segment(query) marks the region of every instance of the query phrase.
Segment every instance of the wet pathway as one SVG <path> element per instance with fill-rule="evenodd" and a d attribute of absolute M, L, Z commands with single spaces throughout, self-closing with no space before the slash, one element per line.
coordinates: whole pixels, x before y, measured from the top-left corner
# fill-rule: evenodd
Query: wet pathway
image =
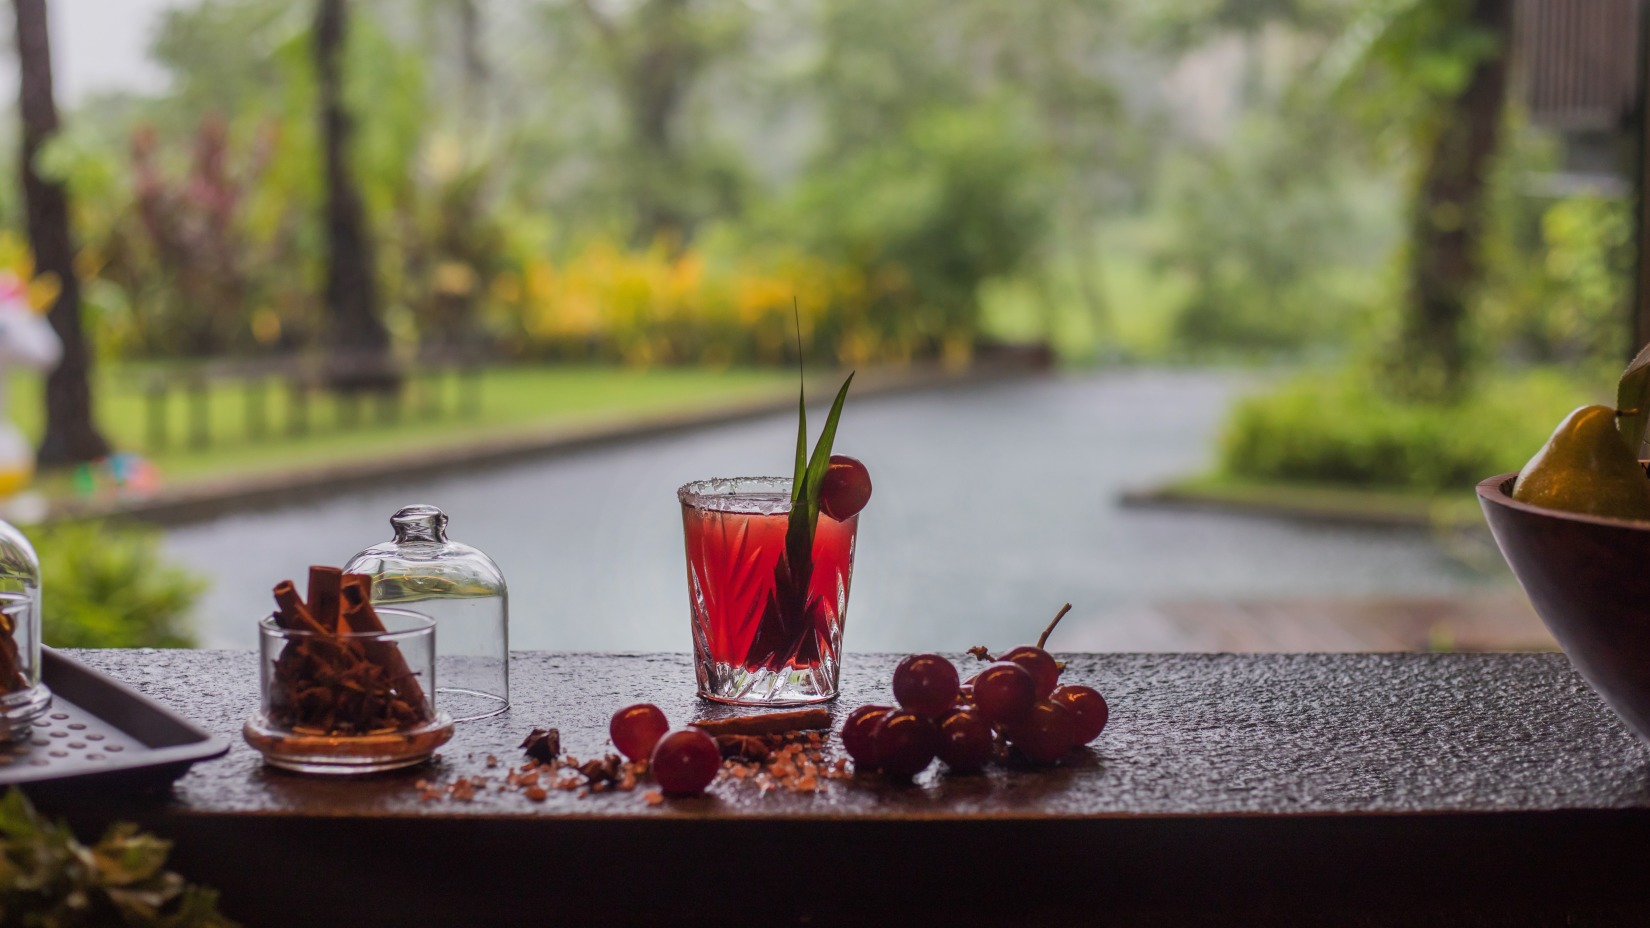
<path fill-rule="evenodd" d="M 1158 604 L 1243 600 L 1329 600 L 1445 596 L 1507 589 L 1505 577 L 1476 575 L 1446 558 L 1423 532 L 1300 525 L 1252 517 L 1118 508 L 1119 491 L 1208 466 L 1223 410 L 1244 381 L 1226 373 L 1126 370 L 849 402 L 836 447 L 868 462 L 876 493 L 864 516 L 846 638 L 850 651 L 960 650 L 974 644 L 1010 645 L 1034 634 L 1063 600 L 1076 605 L 1059 641 L 1066 647 L 1098 650 L 1194 647 L 1185 635 L 1151 619 Z M 327 502 L 233 517 L 169 532 L 170 554 L 214 579 L 199 611 L 202 644 L 250 648 L 274 581 L 301 576 L 308 563 L 341 563 L 356 550 L 388 536 L 387 516 L 402 504 L 425 501 L 449 512 L 452 534 L 492 553 L 512 585 L 512 646 L 533 649 L 685 650 L 689 647 L 677 485 L 701 477 L 789 472 L 795 421 L 776 417 L 412 485 L 396 485 Z"/>

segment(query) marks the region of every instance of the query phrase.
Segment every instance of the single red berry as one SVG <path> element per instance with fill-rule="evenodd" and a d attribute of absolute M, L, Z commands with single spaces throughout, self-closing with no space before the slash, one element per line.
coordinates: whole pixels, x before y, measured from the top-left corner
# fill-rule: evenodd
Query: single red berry
<path fill-rule="evenodd" d="M 1075 721 L 1072 715 L 1064 706 L 1048 700 L 1038 700 L 1024 717 L 1008 726 L 1005 733 L 1010 743 L 1033 763 L 1045 764 L 1054 762 L 1066 754 L 1078 743 L 1075 739 Z"/>
<path fill-rule="evenodd" d="M 622 708 L 612 716 L 609 729 L 611 739 L 616 748 L 626 757 L 634 761 L 647 759 L 658 741 L 670 727 L 665 715 L 656 705 L 643 703 Z"/>
<path fill-rule="evenodd" d="M 959 691 L 958 674 L 952 662 L 936 654 L 919 654 L 906 657 L 897 666 L 893 674 L 892 687 L 894 696 L 902 708 L 920 715 L 933 717 L 941 715 L 954 703 Z"/>
<path fill-rule="evenodd" d="M 867 503 L 872 493 L 872 484 L 866 467 L 861 461 L 847 455 L 833 454 L 829 460 L 829 466 L 820 484 L 820 511 L 838 521 L 846 520 L 861 511 Z"/>
<path fill-rule="evenodd" d="M 932 719 L 906 711 L 896 711 L 888 714 L 877 727 L 874 734 L 876 756 L 883 774 L 895 779 L 908 779 L 925 770 L 936 756 L 941 739 L 938 727 Z"/>
<path fill-rule="evenodd" d="M 1074 721 L 1074 739 L 1076 744 L 1086 744 L 1094 740 L 1103 730 L 1109 718 L 1109 707 L 1102 695 L 1096 689 L 1079 685 L 1064 685 L 1055 689 L 1050 699 L 1063 706 L 1072 714 Z"/>
<path fill-rule="evenodd" d="M 689 728 L 672 730 L 659 739 L 651 754 L 650 770 L 659 787 L 668 795 L 689 796 L 702 793 L 715 777 L 721 765 L 720 751 L 714 739 L 699 728 Z"/>
<path fill-rule="evenodd" d="M 991 759 L 994 746 L 994 734 L 991 727 L 976 711 L 963 710 L 950 713 L 940 725 L 941 739 L 937 756 L 952 770 L 959 773 L 977 772 Z"/>
<path fill-rule="evenodd" d="M 973 689 L 974 705 L 987 722 L 995 725 L 1010 723 L 1024 716 L 1036 701 L 1034 680 L 1024 667 L 1012 662 L 1000 661 L 990 665 L 978 675 Z"/>
<path fill-rule="evenodd" d="M 1031 674 L 1036 685 L 1036 696 L 1040 699 L 1047 698 L 1057 685 L 1060 670 L 1057 661 L 1046 651 L 1039 647 L 1029 646 L 1019 646 L 1002 655 L 1000 659 L 1017 663 L 1023 667 Z"/>
<path fill-rule="evenodd" d="M 844 748 L 855 763 L 856 769 L 873 770 L 878 766 L 874 736 L 876 727 L 893 711 L 893 707 L 878 705 L 865 705 L 854 710 L 845 722 L 840 735 Z"/>

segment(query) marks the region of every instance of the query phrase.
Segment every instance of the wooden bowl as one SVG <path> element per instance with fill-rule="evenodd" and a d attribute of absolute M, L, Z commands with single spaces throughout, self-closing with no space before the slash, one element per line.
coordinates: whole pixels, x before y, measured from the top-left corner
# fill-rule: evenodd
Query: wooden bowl
<path fill-rule="evenodd" d="M 1510 495 L 1516 474 L 1504 474 L 1481 481 L 1477 487 L 1480 504 L 1500 550 L 1544 623 L 1561 645 L 1574 667 L 1641 739 L 1650 744 L 1650 522 L 1571 513 L 1539 507 L 1514 500 Z"/>

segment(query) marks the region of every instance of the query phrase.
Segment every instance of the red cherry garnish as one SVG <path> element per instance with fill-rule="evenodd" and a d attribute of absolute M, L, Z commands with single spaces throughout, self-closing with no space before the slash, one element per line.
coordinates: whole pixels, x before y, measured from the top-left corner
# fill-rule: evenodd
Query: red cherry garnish
<path fill-rule="evenodd" d="M 865 705 L 854 710 L 844 724 L 840 736 L 844 747 L 858 770 L 874 770 L 878 765 L 874 737 L 876 728 L 893 710 L 891 706 Z"/>
<path fill-rule="evenodd" d="M 1040 647 L 1030 646 L 1019 646 L 1002 655 L 998 660 L 1011 661 L 1024 667 L 1033 677 L 1037 698 L 1042 699 L 1047 698 L 1057 685 L 1060 670 L 1057 662 L 1049 653 Z"/>
<path fill-rule="evenodd" d="M 671 731 L 658 740 L 651 754 L 650 768 L 655 781 L 665 793 L 678 796 L 687 796 L 701 794 L 715 777 L 721 765 L 720 752 L 714 738 L 697 728 L 687 728 Z"/>
<path fill-rule="evenodd" d="M 978 772 L 991 758 L 994 746 L 994 735 L 990 725 L 976 712 L 969 710 L 951 712 L 940 725 L 941 740 L 938 749 L 938 757 L 952 770 L 959 773 Z"/>
<path fill-rule="evenodd" d="M 959 693 L 958 675 L 953 663 L 941 656 L 930 653 L 907 656 L 897 665 L 892 678 L 893 693 L 901 708 L 920 715 L 935 717 L 942 715 L 952 706 Z"/>
<path fill-rule="evenodd" d="M 1062 757 L 1078 743 L 1075 739 L 1075 721 L 1072 715 L 1063 705 L 1047 700 L 1038 700 L 1025 717 L 1009 726 L 1005 731 L 1010 743 L 1032 762 L 1042 764 L 1051 763 Z"/>
<path fill-rule="evenodd" d="M 1074 743 L 1080 745 L 1090 743 L 1102 732 L 1109 718 L 1109 707 L 1100 693 L 1093 688 L 1079 685 L 1064 685 L 1055 689 L 1050 700 L 1064 706 L 1073 717 Z"/>
<path fill-rule="evenodd" d="M 610 737 L 614 745 L 624 756 L 634 761 L 644 760 L 648 758 L 659 740 L 670 727 L 665 715 L 657 706 L 650 704 L 636 704 L 622 709 L 615 713 L 610 722 Z"/>
<path fill-rule="evenodd" d="M 861 511 L 867 503 L 872 493 L 872 484 L 865 465 L 853 457 L 837 454 L 830 456 L 828 468 L 820 483 L 820 511 L 838 521 L 846 520 Z"/>
<path fill-rule="evenodd" d="M 1018 664 L 1006 661 L 1000 661 L 990 665 L 979 673 L 973 687 L 974 705 L 989 724 L 1003 724 L 1017 721 L 1028 712 L 1036 701 L 1035 684 L 1031 674 Z"/>
<path fill-rule="evenodd" d="M 874 735 L 876 757 L 884 774 L 894 779 L 908 779 L 925 770 L 935 757 L 941 740 L 938 727 L 933 720 L 907 711 L 895 711 L 886 716 L 876 728 Z"/>

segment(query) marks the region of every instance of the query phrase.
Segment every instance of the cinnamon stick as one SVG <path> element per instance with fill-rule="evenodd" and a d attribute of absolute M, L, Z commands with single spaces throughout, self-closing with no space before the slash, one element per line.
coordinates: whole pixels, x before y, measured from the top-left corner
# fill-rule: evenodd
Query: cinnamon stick
<path fill-rule="evenodd" d="M 371 582 L 370 576 L 362 574 L 342 574 L 340 583 L 342 602 L 340 611 L 343 618 L 350 622 L 350 626 L 354 631 L 383 633 L 387 630 L 370 602 Z"/>
<path fill-rule="evenodd" d="M 0 611 L 0 693 L 8 694 L 26 689 L 30 684 L 23 670 L 20 651 L 15 640 L 16 624 L 14 616 Z"/>
<path fill-rule="evenodd" d="M 308 606 L 311 615 L 329 631 L 336 629 L 338 619 L 340 615 L 342 572 L 339 568 L 323 566 L 311 566 L 309 571 Z"/>
<path fill-rule="evenodd" d="M 713 736 L 783 734 L 804 730 L 827 729 L 831 727 L 831 718 L 828 710 L 821 708 L 794 710 L 702 720 L 689 723 Z"/>
<path fill-rule="evenodd" d="M 366 640 L 362 642 L 367 658 L 382 667 L 406 700 L 420 716 L 427 717 L 425 693 L 396 642 L 377 640 Z M 341 590 L 343 606 L 339 624 L 357 632 L 383 633 L 388 630 L 370 603 L 371 578 L 367 575 L 352 574 L 343 576 Z"/>
<path fill-rule="evenodd" d="M 328 631 L 313 617 L 297 592 L 295 585 L 291 580 L 285 580 L 274 587 L 274 596 L 278 606 L 278 610 L 275 615 L 277 624 L 289 630 L 304 630 L 324 634 Z"/>

